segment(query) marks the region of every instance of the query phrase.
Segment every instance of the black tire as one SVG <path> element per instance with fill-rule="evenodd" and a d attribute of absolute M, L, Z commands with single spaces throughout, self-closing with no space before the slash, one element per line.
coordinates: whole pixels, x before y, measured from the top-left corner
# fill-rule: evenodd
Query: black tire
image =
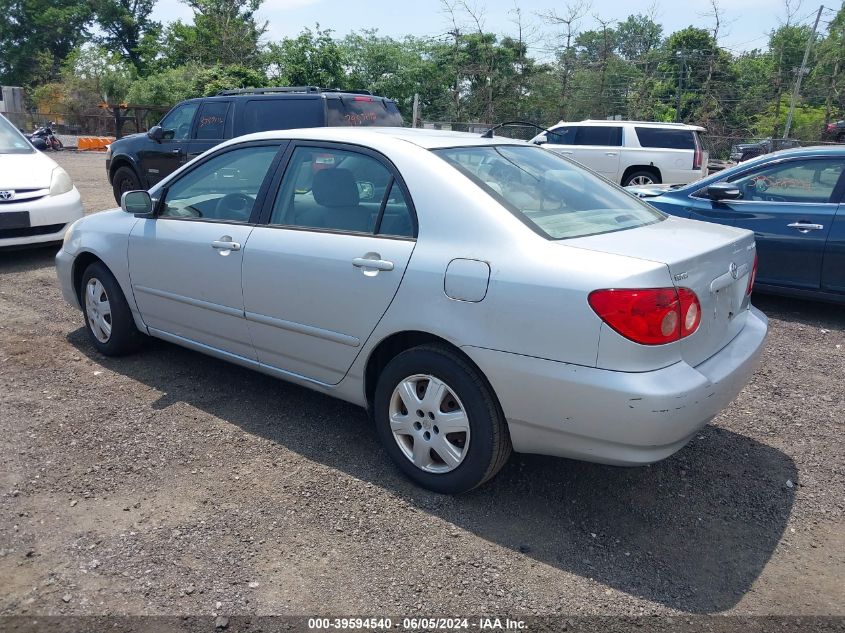
<path fill-rule="evenodd" d="M 373 404 L 376 428 L 384 448 L 399 468 L 412 480 L 420 486 L 439 493 L 457 494 L 471 490 L 492 478 L 506 464 L 512 449 L 506 421 L 494 393 L 484 378 L 463 357 L 444 346 L 425 345 L 402 352 L 390 361 L 379 376 Z M 400 447 L 391 430 L 389 413 L 394 390 L 405 379 L 420 374 L 432 376 L 446 383 L 462 405 L 469 424 L 469 441 L 462 461 L 451 471 L 432 474 L 416 466 Z"/>
<path fill-rule="evenodd" d="M 661 177 L 656 172 L 649 170 L 638 170 L 625 175 L 621 184 L 624 187 L 631 185 L 636 178 L 648 178 L 652 183 L 637 183 L 641 185 L 646 184 L 661 184 Z"/>
<path fill-rule="evenodd" d="M 139 179 L 132 168 L 126 166 L 122 166 L 117 169 L 114 174 L 112 180 L 113 190 L 113 194 L 117 203 L 120 205 L 122 194 L 128 191 L 140 190 L 142 187 Z"/>
<path fill-rule="evenodd" d="M 143 340 L 143 336 L 137 329 L 130 309 L 119 284 L 107 267 L 101 262 L 94 262 L 88 266 L 82 276 L 78 291 L 87 333 L 91 342 L 98 351 L 107 356 L 119 356 L 131 353 L 138 349 Z M 92 280 L 99 281 L 109 305 L 109 312 L 108 317 L 102 317 L 111 325 L 111 331 L 106 340 L 101 340 L 95 332 L 96 325 L 88 313 L 86 296 L 89 284 Z M 100 330 L 100 338 L 104 334 Z"/>

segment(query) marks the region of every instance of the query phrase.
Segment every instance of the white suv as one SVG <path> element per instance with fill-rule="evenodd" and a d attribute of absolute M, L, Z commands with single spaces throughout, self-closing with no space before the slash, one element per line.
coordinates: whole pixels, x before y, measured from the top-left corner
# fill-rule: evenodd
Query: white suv
<path fill-rule="evenodd" d="M 580 122 L 560 122 L 544 133 L 533 138 L 532 142 L 576 160 L 606 178 L 623 186 L 663 183 L 670 184 L 686 184 L 708 176 L 707 153 L 703 150 L 699 133 L 705 132 L 704 128 L 685 124 L 625 121 L 587 120 Z"/>

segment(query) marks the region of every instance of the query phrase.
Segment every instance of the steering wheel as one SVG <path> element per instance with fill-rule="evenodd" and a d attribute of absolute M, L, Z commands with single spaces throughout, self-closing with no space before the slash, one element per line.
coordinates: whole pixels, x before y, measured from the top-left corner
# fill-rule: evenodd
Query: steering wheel
<path fill-rule="evenodd" d="M 218 199 L 215 209 L 215 216 L 219 219 L 229 219 L 239 221 L 248 221 L 250 217 L 254 203 L 254 199 L 247 195 L 242 193 L 230 193 Z"/>

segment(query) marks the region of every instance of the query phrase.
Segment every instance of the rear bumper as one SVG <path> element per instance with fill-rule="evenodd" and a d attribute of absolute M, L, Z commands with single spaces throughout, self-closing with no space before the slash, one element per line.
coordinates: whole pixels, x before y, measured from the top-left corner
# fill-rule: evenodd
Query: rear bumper
<path fill-rule="evenodd" d="M 29 227 L 24 227 L 9 229 L 0 229 L 0 247 L 36 244 L 62 240 L 69 225 L 84 215 L 84 211 L 79 192 L 75 187 L 70 191 L 61 195 L 48 196 L 32 201 L 23 201 L 12 204 L 5 204 L 0 207 L 0 213 L 20 211 L 25 211 L 29 213 Z"/>
<path fill-rule="evenodd" d="M 618 465 L 638 465 L 661 460 L 682 448 L 697 431 L 730 403 L 747 383 L 757 364 L 767 332 L 767 317 L 752 307 L 744 328 L 728 345 L 711 358 L 696 367 L 680 362 L 656 371 L 633 373 L 602 370 L 478 348 L 464 348 L 489 379 L 504 410 L 514 448 L 518 452 L 544 454 Z"/>

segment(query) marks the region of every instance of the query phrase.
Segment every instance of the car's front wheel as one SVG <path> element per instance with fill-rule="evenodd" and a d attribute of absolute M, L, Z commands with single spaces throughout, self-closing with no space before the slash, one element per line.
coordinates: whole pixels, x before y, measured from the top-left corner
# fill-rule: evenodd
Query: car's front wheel
<path fill-rule="evenodd" d="M 494 476 L 506 462 L 511 452 L 511 444 L 504 416 L 491 388 L 477 370 L 461 356 L 444 346 L 432 345 L 413 348 L 398 355 L 389 362 L 379 377 L 373 405 L 377 430 L 385 449 L 400 469 L 416 483 L 435 492 L 455 494 L 471 490 Z"/>
<path fill-rule="evenodd" d="M 129 191 L 140 190 L 142 187 L 139 179 L 131 167 L 124 166 L 118 168 L 115 172 L 112 178 L 113 194 L 117 204 L 121 204 L 121 198 L 123 194 Z"/>
<path fill-rule="evenodd" d="M 88 266 L 82 276 L 79 293 L 87 330 L 90 340 L 98 351 L 107 356 L 116 356 L 128 354 L 136 350 L 142 341 L 143 336 L 136 328 L 132 314 L 124 295 L 117 281 L 105 265 L 100 262 L 94 262 Z"/>

